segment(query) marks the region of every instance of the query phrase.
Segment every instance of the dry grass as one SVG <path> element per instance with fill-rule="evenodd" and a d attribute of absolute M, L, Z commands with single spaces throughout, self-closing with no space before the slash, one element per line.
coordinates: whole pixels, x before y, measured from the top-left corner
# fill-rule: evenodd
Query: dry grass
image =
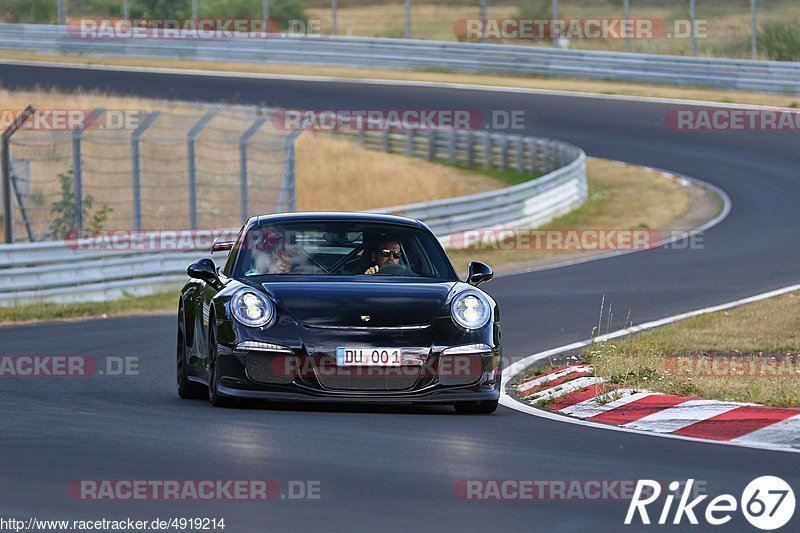
<path fill-rule="evenodd" d="M 680 186 L 675 182 L 643 169 L 612 161 L 590 158 L 587 162 L 587 174 L 589 181 L 589 196 L 585 204 L 572 212 L 540 228 L 556 230 L 577 229 L 643 229 L 660 230 L 687 212 L 690 207 L 690 198 L 687 188 Z M 551 264 L 565 259 L 575 253 L 549 249 L 521 250 L 487 249 L 465 249 L 461 250 L 449 250 L 448 254 L 460 273 L 465 271 L 469 261 L 482 261 L 494 267 L 498 272 L 513 271 L 524 264 L 535 265 Z"/>
<path fill-rule="evenodd" d="M 405 8 L 402 2 L 391 4 L 380 4 L 338 8 L 338 35 L 372 37 L 382 37 L 401 38 L 405 37 Z M 478 6 L 462 6 L 423 4 L 415 2 L 412 8 L 412 30 L 413 38 L 446 41 L 457 40 L 453 27 L 454 23 L 461 19 L 479 17 Z M 306 10 L 309 18 L 321 21 L 321 34 L 327 35 L 331 34 L 332 23 L 331 8 L 311 8 Z M 508 18 L 517 16 L 517 7 L 508 5 L 492 6 L 492 17 Z"/>
<path fill-rule="evenodd" d="M 395 154 L 388 154 L 364 148 L 349 140 L 335 138 L 325 133 L 307 132 L 299 137 L 297 145 L 297 209 L 308 211 L 319 210 L 342 211 L 365 210 L 453 197 L 496 189 L 508 185 L 501 181 L 469 171 Z"/>
<path fill-rule="evenodd" d="M 714 89 L 669 86 L 643 83 L 504 75 L 451 73 L 386 69 L 368 69 L 268 64 L 135 58 L 111 58 L 70 55 L 51 55 L 6 51 L 0 52 L 0 58 L 36 61 L 49 61 L 96 65 L 109 65 L 154 68 L 167 68 L 280 75 L 321 76 L 360 79 L 379 79 L 405 81 L 437 82 L 480 85 L 616 95 L 748 104 L 781 107 L 800 107 L 800 100 L 797 96 L 785 95 L 773 95 L 754 92 L 743 92 Z"/>
<path fill-rule="evenodd" d="M 583 354 L 589 358 L 597 375 L 629 388 L 652 390 L 667 393 L 730 401 L 750 402 L 781 406 L 800 406 L 800 366 L 797 359 L 800 354 L 800 291 L 730 310 L 689 319 L 632 337 L 587 348 Z"/>

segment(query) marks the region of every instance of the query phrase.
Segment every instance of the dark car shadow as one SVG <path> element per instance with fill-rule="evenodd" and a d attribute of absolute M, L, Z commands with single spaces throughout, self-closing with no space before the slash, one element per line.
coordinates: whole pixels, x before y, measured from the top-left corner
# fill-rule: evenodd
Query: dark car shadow
<path fill-rule="evenodd" d="M 264 411 L 344 413 L 385 414 L 434 415 L 475 416 L 469 414 L 457 413 L 451 405 L 447 405 L 416 403 L 379 403 L 333 402 L 316 401 L 306 402 L 297 402 L 254 400 L 240 400 L 236 401 L 233 406 L 219 409 L 223 409 L 246 411 Z M 207 400 L 195 400 L 191 403 L 198 404 L 207 403 Z"/>

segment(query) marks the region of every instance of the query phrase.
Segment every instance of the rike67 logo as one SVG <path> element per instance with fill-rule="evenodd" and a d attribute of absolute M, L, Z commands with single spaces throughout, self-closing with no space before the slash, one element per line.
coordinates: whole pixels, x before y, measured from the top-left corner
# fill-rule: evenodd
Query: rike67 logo
<path fill-rule="evenodd" d="M 651 520 L 660 525 L 669 524 L 678 525 L 687 522 L 694 525 L 700 524 L 698 517 L 704 519 L 707 524 L 716 526 L 728 523 L 739 510 L 751 525 L 762 530 L 775 530 L 787 524 L 792 518 L 795 508 L 795 496 L 791 486 L 782 479 L 774 476 L 762 476 L 751 481 L 745 488 L 739 500 L 729 494 L 723 494 L 705 502 L 709 495 L 696 495 L 692 500 L 694 479 L 688 479 L 685 484 L 674 480 L 669 485 L 667 494 L 659 511 L 657 502 L 662 494 L 662 484 L 654 480 L 639 480 L 625 518 L 625 524 L 629 525 L 638 520 L 647 525 L 652 524 Z M 659 514 L 651 516 L 648 512 L 648 506 Z M 677 498 L 678 502 L 673 511 L 673 505 Z"/>

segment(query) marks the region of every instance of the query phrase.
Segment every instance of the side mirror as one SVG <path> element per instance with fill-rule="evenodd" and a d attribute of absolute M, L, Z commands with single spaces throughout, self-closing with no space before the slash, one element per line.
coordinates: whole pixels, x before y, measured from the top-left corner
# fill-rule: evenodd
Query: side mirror
<path fill-rule="evenodd" d="M 234 245 L 234 241 L 224 241 L 217 237 L 213 242 L 211 251 L 212 253 L 222 251 L 230 251 Z"/>
<path fill-rule="evenodd" d="M 481 262 L 469 262 L 467 282 L 471 285 L 476 286 L 493 278 L 493 271 L 489 266 Z"/>
<path fill-rule="evenodd" d="M 211 259 L 203 258 L 191 264 L 187 269 L 187 274 L 192 278 L 204 281 L 219 291 L 224 286 L 217 275 L 215 264 Z"/>

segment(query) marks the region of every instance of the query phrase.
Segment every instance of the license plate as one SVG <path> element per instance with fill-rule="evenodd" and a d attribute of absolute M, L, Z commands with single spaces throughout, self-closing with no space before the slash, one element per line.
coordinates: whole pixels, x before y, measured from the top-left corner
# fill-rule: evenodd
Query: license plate
<path fill-rule="evenodd" d="M 374 366 L 393 367 L 402 365 L 401 350 L 396 348 L 347 348 L 339 347 L 336 352 L 336 362 L 337 366 Z"/>

